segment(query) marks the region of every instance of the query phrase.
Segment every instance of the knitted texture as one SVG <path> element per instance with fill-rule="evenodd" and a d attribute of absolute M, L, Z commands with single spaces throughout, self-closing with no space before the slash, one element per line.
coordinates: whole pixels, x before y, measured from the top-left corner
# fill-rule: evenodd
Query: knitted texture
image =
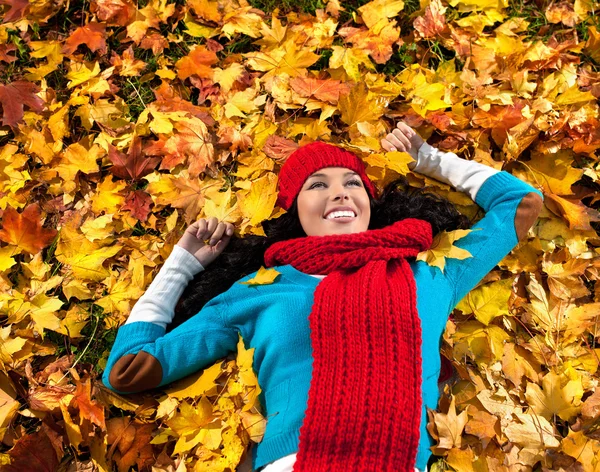
<path fill-rule="evenodd" d="M 329 274 L 316 288 L 309 320 L 313 353 L 313 368 L 306 413 L 300 432 L 299 448 L 293 472 L 413 471 L 418 444 L 421 410 L 421 328 L 416 306 L 416 290 L 414 278 L 407 259 L 432 246 L 432 232 L 429 222 L 417 219 L 405 219 L 381 229 L 349 234 L 306 237 L 275 243 L 265 251 L 266 267 L 288 264 L 305 273 Z"/>
<path fill-rule="evenodd" d="M 277 205 L 288 210 L 308 177 L 315 172 L 326 167 L 345 167 L 358 173 L 363 183 L 373 198 L 378 198 L 377 190 L 366 174 L 364 162 L 353 153 L 324 142 L 317 141 L 300 147 L 288 157 L 280 170 L 278 180 L 278 194 Z"/>

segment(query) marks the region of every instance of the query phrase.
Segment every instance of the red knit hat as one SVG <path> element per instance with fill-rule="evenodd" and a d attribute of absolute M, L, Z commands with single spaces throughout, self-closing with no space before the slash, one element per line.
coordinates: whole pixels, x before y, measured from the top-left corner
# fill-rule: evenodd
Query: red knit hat
<path fill-rule="evenodd" d="M 359 157 L 352 153 L 336 146 L 320 141 L 315 141 L 299 148 L 289 156 L 279 172 L 277 205 L 286 210 L 291 206 L 307 178 L 316 171 L 326 167 L 345 167 L 358 173 L 367 190 L 373 198 L 377 198 L 377 190 L 366 174 L 365 165 Z"/>

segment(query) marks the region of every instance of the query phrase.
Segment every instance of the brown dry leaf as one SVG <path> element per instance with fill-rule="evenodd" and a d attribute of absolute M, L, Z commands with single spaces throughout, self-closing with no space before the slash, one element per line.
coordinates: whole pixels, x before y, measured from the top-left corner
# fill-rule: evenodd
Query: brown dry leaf
<path fill-rule="evenodd" d="M 487 444 L 498 435 L 499 429 L 498 427 L 499 423 L 497 417 L 488 413 L 485 411 L 476 411 L 468 421 L 465 426 L 465 433 L 477 436 L 482 442 L 483 448 L 487 447 Z"/>
<path fill-rule="evenodd" d="M 462 433 L 468 421 L 468 415 L 466 411 L 456 414 L 455 400 L 453 396 L 447 414 L 434 412 L 433 414 L 435 427 L 437 431 L 438 440 L 438 444 L 436 445 L 437 453 L 441 453 L 443 449 L 449 450 L 455 447 L 460 448 L 462 444 Z"/>
<path fill-rule="evenodd" d="M 513 412 L 519 422 L 512 422 L 502 430 L 511 441 L 525 448 L 535 451 L 542 451 L 548 448 L 557 448 L 561 445 L 557 438 L 557 435 L 551 423 L 542 416 L 538 416 L 534 414 L 529 414 Z"/>

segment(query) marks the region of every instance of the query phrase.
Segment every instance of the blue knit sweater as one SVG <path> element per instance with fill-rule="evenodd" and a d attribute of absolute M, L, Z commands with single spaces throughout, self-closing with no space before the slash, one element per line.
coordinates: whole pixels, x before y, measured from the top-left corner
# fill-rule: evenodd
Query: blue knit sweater
<path fill-rule="evenodd" d="M 305 415 L 312 370 L 312 354 L 308 316 L 311 311 L 314 291 L 320 279 L 296 270 L 290 265 L 274 267 L 280 274 L 273 284 L 252 286 L 236 283 L 228 290 L 208 302 L 197 315 L 166 335 L 164 328 L 151 322 L 134 322 L 121 327 L 110 355 L 103 380 L 110 389 L 109 373 L 116 361 L 126 354 L 134 354 L 142 350 L 157 358 L 163 369 L 162 386 L 210 365 L 235 350 L 240 332 L 247 348 L 254 348 L 254 366 L 262 391 L 259 397 L 268 420 L 264 438 L 253 450 L 253 469 L 257 468 L 298 450 L 300 429 Z M 467 236 L 457 241 L 456 245 L 469 251 L 473 257 L 463 260 L 447 259 L 444 272 L 421 261 L 410 262 L 416 282 L 417 306 L 422 328 L 422 406 L 419 445 L 415 467 L 425 470 L 433 442 L 426 429 L 426 408 L 436 409 L 439 397 L 438 385 L 441 339 L 449 315 L 458 302 L 502 259 L 518 244 L 514 221 L 517 207 L 525 195 L 531 192 L 543 195 L 531 186 L 505 172 L 499 172 L 486 179 L 476 195 L 476 202 L 486 213 Z M 254 277 L 254 272 L 240 280 L 245 281 Z"/>

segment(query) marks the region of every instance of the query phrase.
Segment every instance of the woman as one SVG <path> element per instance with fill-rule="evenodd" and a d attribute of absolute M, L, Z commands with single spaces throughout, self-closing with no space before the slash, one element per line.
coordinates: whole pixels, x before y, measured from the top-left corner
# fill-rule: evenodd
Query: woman
<path fill-rule="evenodd" d="M 103 381 L 116 391 L 127 393 L 161 386 L 206 367 L 235 350 L 239 331 L 248 348 L 254 348 L 254 365 L 262 391 L 260 398 L 268 420 L 264 438 L 253 450 L 253 469 L 266 471 L 401 471 L 426 470 L 432 440 L 426 429 L 426 406 L 435 410 L 439 396 L 437 385 L 440 368 L 439 348 L 446 321 L 454 307 L 526 234 L 542 208 L 542 193 L 507 173 L 439 151 L 426 143 L 413 129 L 401 122 L 382 142 L 383 149 L 409 152 L 416 160 L 408 167 L 464 191 L 487 213 L 457 245 L 471 252 L 472 258 L 447 260 L 444 272 L 415 259 L 416 254 L 429 248 L 436 232 L 464 227 L 464 221 L 448 202 L 430 195 L 399 192 L 395 183 L 387 187 L 380 199 L 358 156 L 331 145 L 317 142 L 299 148 L 286 160 L 279 173 L 278 204 L 288 212 L 280 218 L 288 229 L 265 226 L 266 245 L 253 244 L 264 252 L 264 265 L 281 272 L 273 284 L 251 285 L 237 283 L 208 301 L 196 315 L 166 334 L 166 327 L 172 322 L 175 304 L 187 284 L 225 249 L 233 233 L 233 225 L 204 220 L 191 224 L 119 332 L 108 361 Z M 256 274 L 250 273 L 237 282 L 245 282 Z"/>

